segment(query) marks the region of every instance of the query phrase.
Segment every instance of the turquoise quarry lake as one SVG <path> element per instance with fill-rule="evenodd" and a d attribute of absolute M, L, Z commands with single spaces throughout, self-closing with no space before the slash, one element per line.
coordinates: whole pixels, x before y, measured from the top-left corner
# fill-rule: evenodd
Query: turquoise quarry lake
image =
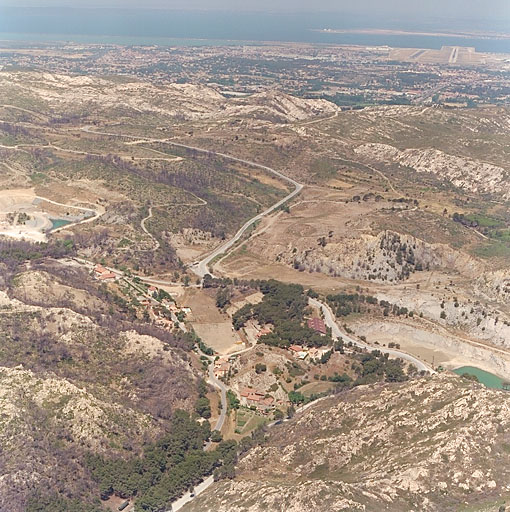
<path fill-rule="evenodd" d="M 50 220 L 52 224 L 51 231 L 59 228 L 62 227 L 71 223 L 71 221 L 63 219 L 53 218 L 50 219 Z"/>
<path fill-rule="evenodd" d="M 464 366 L 454 370 L 454 373 L 461 375 L 465 373 L 476 376 L 480 382 L 489 388 L 496 389 L 503 389 L 503 384 L 504 380 L 497 376 L 493 374 L 480 369 L 475 367 L 468 366 Z"/>

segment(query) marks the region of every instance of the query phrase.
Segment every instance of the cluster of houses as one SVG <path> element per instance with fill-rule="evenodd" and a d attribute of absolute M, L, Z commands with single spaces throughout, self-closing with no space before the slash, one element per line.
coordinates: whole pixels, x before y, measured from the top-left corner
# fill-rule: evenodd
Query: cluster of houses
<path fill-rule="evenodd" d="M 160 327 L 167 328 L 165 329 L 172 330 L 175 324 L 172 319 L 168 317 L 166 312 L 164 308 L 159 305 L 159 302 L 157 306 L 153 304 L 146 305 L 147 310 L 149 317 L 154 323 Z"/>
<path fill-rule="evenodd" d="M 297 359 L 304 360 L 308 358 L 313 359 L 320 359 L 324 353 L 330 349 L 326 348 L 305 347 L 297 344 L 294 344 L 289 347 L 289 349 Z M 320 318 L 315 317 L 308 319 L 307 324 L 309 328 L 313 330 L 322 335 L 326 335 L 327 331 L 324 321 Z"/>
<path fill-rule="evenodd" d="M 296 344 L 289 346 L 289 349 L 297 359 L 304 360 L 308 358 L 313 359 L 320 359 L 324 353 L 330 349 L 328 348 L 309 348 Z M 324 320 L 317 317 L 307 319 L 307 324 L 310 329 L 312 329 L 321 335 L 327 335 L 327 329 Z M 258 330 L 256 337 L 259 338 L 272 332 L 270 328 L 264 327 Z"/>
<path fill-rule="evenodd" d="M 247 407 L 255 407 L 257 411 L 263 414 L 266 414 L 275 409 L 276 407 L 289 405 L 280 400 L 276 400 L 271 396 L 252 388 L 245 388 L 240 390 L 240 398 L 241 404 Z"/>
<path fill-rule="evenodd" d="M 217 358 L 214 364 L 214 374 L 216 378 L 227 378 L 231 365 L 231 359 L 226 356 L 221 357 Z"/>
<path fill-rule="evenodd" d="M 145 307 L 151 320 L 155 322 L 158 326 L 172 330 L 178 320 L 179 320 L 178 315 L 182 314 L 186 315 L 191 315 L 192 311 L 190 307 L 179 307 L 174 301 L 167 297 L 160 300 L 156 300 L 159 295 L 159 289 L 154 286 L 149 286 L 147 295 L 138 297 L 140 304 Z"/>
<path fill-rule="evenodd" d="M 319 348 L 311 347 L 306 347 L 299 345 L 290 345 L 289 349 L 296 359 L 304 360 L 308 358 L 313 359 L 319 359 L 327 352 L 331 349 L 328 347 Z"/>
<path fill-rule="evenodd" d="M 151 284 L 148 289 L 146 294 L 140 293 L 136 298 L 138 302 L 148 314 L 150 319 L 155 322 L 158 326 L 168 329 L 173 329 L 178 319 L 177 315 L 183 314 L 186 315 L 191 315 L 192 311 L 190 307 L 178 307 L 176 303 L 168 296 L 160 300 L 160 290 Z M 94 268 L 93 272 L 95 279 L 105 282 L 118 280 L 120 276 L 98 263 Z"/>
<path fill-rule="evenodd" d="M 98 264 L 94 267 L 94 274 L 95 278 L 101 281 L 115 281 L 118 277 L 117 275 L 106 268 L 102 265 Z"/>

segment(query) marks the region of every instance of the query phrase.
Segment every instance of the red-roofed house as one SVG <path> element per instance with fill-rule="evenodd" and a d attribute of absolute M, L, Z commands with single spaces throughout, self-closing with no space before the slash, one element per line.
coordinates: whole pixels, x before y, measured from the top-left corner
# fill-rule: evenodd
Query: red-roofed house
<path fill-rule="evenodd" d="M 265 397 L 265 394 L 259 391 L 252 388 L 245 388 L 241 390 L 240 395 L 243 400 L 244 405 L 251 406 L 253 405 L 258 406 L 259 402 Z"/>
<path fill-rule="evenodd" d="M 98 274 L 102 274 L 107 272 L 107 269 L 103 266 L 99 264 L 97 264 L 94 269 L 95 273 Z"/>
<path fill-rule="evenodd" d="M 116 275 L 116 274 L 110 272 L 106 272 L 101 274 L 98 276 L 98 279 L 103 281 L 108 280 L 115 280 L 117 276 Z"/>
<path fill-rule="evenodd" d="M 246 389 L 242 389 L 240 393 L 240 396 L 245 398 L 249 396 L 252 392 L 252 391 L 254 391 L 249 388 L 244 388 Z"/>
<path fill-rule="evenodd" d="M 325 335 L 327 332 L 325 324 L 323 320 L 319 318 L 310 318 L 312 319 L 308 319 L 308 327 L 323 335 Z"/>

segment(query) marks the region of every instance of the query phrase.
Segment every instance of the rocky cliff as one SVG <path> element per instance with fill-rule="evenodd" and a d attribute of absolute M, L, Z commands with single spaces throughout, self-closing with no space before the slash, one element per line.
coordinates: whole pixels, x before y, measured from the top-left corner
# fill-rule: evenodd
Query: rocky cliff
<path fill-rule="evenodd" d="M 318 511 L 440 511 L 457 510 L 464 504 L 494 504 L 508 491 L 510 450 L 510 397 L 506 392 L 490 390 L 481 385 L 450 374 L 443 374 L 401 384 L 364 386 L 318 403 L 288 422 L 272 429 L 265 444 L 252 450 L 240 461 L 237 476 L 231 481 L 218 483 L 203 495 L 198 497 L 188 511 L 255 512 L 266 510 L 292 512 Z"/>

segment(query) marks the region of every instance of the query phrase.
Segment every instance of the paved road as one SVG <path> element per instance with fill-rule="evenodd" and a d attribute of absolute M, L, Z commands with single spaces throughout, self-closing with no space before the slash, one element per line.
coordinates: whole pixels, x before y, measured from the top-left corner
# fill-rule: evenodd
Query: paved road
<path fill-rule="evenodd" d="M 209 382 L 211 383 L 220 390 L 221 398 L 221 406 L 222 406 L 220 415 L 213 430 L 217 430 L 220 431 L 226 419 L 227 405 L 226 393 L 228 388 L 225 384 L 214 376 L 214 358 L 206 356 L 211 362 L 209 366 Z M 173 502 L 167 512 L 176 512 L 189 502 L 193 500 L 191 493 L 187 492 L 185 494 Z M 193 488 L 193 494 L 198 495 L 209 487 L 214 483 L 214 476 L 210 476 Z M 207 450 L 211 444 L 210 440 L 204 447 L 204 450 Z M 199 355 L 205 355 L 204 353 L 199 350 Z"/>
<path fill-rule="evenodd" d="M 302 190 L 303 186 L 291 179 L 283 176 L 282 174 L 269 168 L 245 161 L 245 163 L 258 166 L 275 173 L 279 176 L 283 177 L 288 181 L 294 184 L 295 188 L 292 192 L 272 206 L 246 222 L 231 239 L 222 244 L 206 257 L 194 265 L 189 268 L 198 276 L 202 278 L 208 273 L 212 275 L 208 267 L 212 260 L 232 247 L 253 224 L 267 215 L 274 211 L 290 199 L 297 195 Z"/>
<path fill-rule="evenodd" d="M 220 380 L 215 377 L 214 372 L 214 361 L 213 359 L 209 367 L 209 381 L 216 387 L 220 390 L 221 398 L 221 412 L 219 417 L 213 430 L 221 431 L 224 424 L 226 418 L 227 408 L 227 400 L 226 395 L 228 387 Z"/>
<path fill-rule="evenodd" d="M 386 353 L 393 357 L 400 358 L 409 362 L 417 367 L 419 371 L 425 371 L 431 373 L 436 373 L 433 368 L 417 358 L 411 355 L 401 351 L 378 346 L 376 347 L 363 342 L 341 331 L 336 321 L 334 314 L 328 306 L 315 299 L 309 298 L 309 304 L 313 306 L 321 309 L 324 315 L 324 320 L 326 325 L 331 328 L 333 336 L 334 338 L 342 337 L 347 342 L 351 342 L 358 347 L 373 350 L 379 350 L 383 353 Z"/>
<path fill-rule="evenodd" d="M 222 244 L 206 257 L 194 265 L 190 267 L 193 272 L 202 279 L 209 271 L 209 267 L 210 262 L 233 246 L 252 225 L 256 222 L 274 211 L 286 202 L 298 194 L 302 190 L 303 185 L 280 172 L 270 167 L 222 153 L 204 149 L 180 143 L 167 139 L 157 139 L 151 138 L 143 139 L 133 136 L 107 132 L 100 132 L 93 130 L 89 126 L 81 128 L 84 131 L 101 135 L 118 137 L 139 140 L 144 140 L 147 142 L 158 142 L 194 151 L 199 153 L 218 156 L 228 160 L 237 162 L 266 171 L 280 178 L 294 186 L 294 190 L 285 197 L 261 213 L 246 222 L 231 239 Z"/>
<path fill-rule="evenodd" d="M 294 190 L 282 199 L 261 213 L 246 222 L 231 239 L 223 243 L 207 256 L 196 264 L 191 267 L 191 270 L 197 275 L 202 278 L 210 272 L 208 267 L 212 260 L 232 247 L 253 224 L 277 209 L 286 202 L 298 194 L 303 189 L 303 185 L 273 168 L 221 153 L 201 149 L 181 144 L 171 143 L 172 144 L 184 148 L 216 155 L 229 160 L 238 162 L 250 166 L 258 168 L 273 174 L 294 186 Z"/>
<path fill-rule="evenodd" d="M 185 505 L 194 499 L 188 491 L 187 493 L 172 503 L 171 508 L 166 512 L 175 512 L 181 509 Z M 202 482 L 196 486 L 193 490 L 195 497 L 204 491 L 214 483 L 214 477 L 210 476 Z"/>

